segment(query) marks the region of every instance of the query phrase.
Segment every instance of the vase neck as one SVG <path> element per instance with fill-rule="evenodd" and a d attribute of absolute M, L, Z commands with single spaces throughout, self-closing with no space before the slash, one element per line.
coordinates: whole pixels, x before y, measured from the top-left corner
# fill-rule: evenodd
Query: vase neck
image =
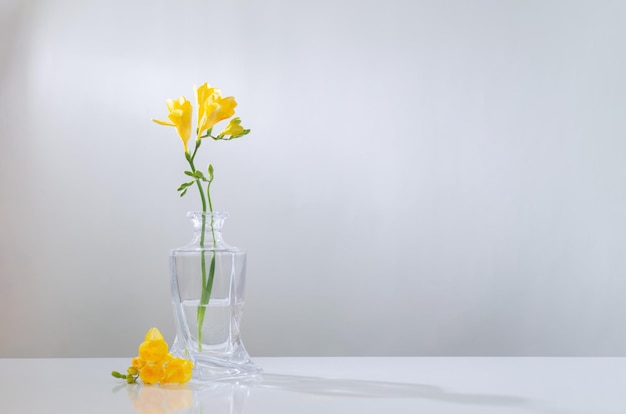
<path fill-rule="evenodd" d="M 224 212 L 190 212 L 186 214 L 191 220 L 193 225 L 194 237 L 193 243 L 199 244 L 203 248 L 220 247 L 225 245 L 222 235 L 222 229 L 224 222 L 229 215 Z"/>

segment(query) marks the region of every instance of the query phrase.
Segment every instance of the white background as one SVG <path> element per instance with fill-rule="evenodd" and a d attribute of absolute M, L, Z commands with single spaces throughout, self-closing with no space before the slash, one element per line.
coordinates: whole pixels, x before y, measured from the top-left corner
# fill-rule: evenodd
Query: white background
<path fill-rule="evenodd" d="M 626 355 L 626 141 L 626 1 L 419 1 L 277 0 L 155 1 L 1 0 L 0 11 L 0 357 L 133 355 L 147 328 L 157 325 L 171 342 L 174 331 L 170 307 L 168 252 L 192 237 L 185 213 L 200 208 L 196 193 L 180 200 L 174 190 L 185 179 L 182 145 L 174 130 L 149 121 L 166 116 L 165 98 L 193 97 L 193 85 L 207 81 L 238 99 L 238 114 L 253 133 L 241 140 L 203 145 L 200 166 L 212 162 L 217 172 L 213 195 L 216 208 L 232 213 L 225 227 L 226 241 L 249 250 L 247 300 L 242 329 L 245 343 L 252 356 L 338 355 Z"/>

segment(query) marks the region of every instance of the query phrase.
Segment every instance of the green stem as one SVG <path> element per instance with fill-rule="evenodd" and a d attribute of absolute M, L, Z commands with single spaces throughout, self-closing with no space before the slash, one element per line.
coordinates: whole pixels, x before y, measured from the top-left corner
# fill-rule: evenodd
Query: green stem
<path fill-rule="evenodd" d="M 213 247 L 209 272 L 208 281 L 206 278 L 205 250 L 202 250 L 202 267 L 203 271 L 202 286 L 202 290 L 200 302 L 198 309 L 198 321 L 199 343 L 199 351 L 202 351 L 202 342 L 200 341 L 201 335 L 201 330 L 205 314 L 211 295 L 215 271 L 215 261 L 216 257 L 215 250 L 216 242 L 214 230 L 214 218 L 212 214 L 210 225 L 212 237 Z M 210 212 L 213 213 L 213 209 L 210 196 L 210 188 L 211 180 L 207 185 L 207 192 L 206 192 L 208 200 Z M 203 238 L 205 229 L 206 216 L 203 214 Z"/>
<path fill-rule="evenodd" d="M 205 298 L 205 287 L 208 281 L 207 278 L 206 266 L 205 249 L 204 251 L 205 243 L 206 217 L 203 213 L 202 218 L 202 226 L 200 238 L 201 258 L 202 286 L 201 298 L 200 303 L 197 309 L 197 323 L 198 345 L 199 351 L 202 352 L 202 329 L 206 307 L 205 307 L 208 302 L 208 297 Z M 195 180 L 199 191 L 202 204 L 202 211 L 206 214 L 207 208 L 206 199 L 203 188 L 199 180 Z M 201 141 L 198 140 L 194 151 L 192 155 L 187 154 L 186 158 L 188 161 L 192 172 L 196 171 L 194 163 L 194 159 Z M 211 275 L 209 275 L 209 279 L 211 279 Z"/>
<path fill-rule="evenodd" d="M 197 324 L 198 346 L 199 353 L 202 351 L 202 328 L 207 305 L 208 303 L 208 294 L 207 296 L 205 286 L 207 282 L 206 261 L 205 241 L 206 219 L 206 203 L 204 194 L 200 182 L 196 180 L 201 196 L 203 209 L 201 234 L 200 238 L 201 258 L 202 286 L 201 298 L 197 310 Z M 212 274 L 208 277 L 211 278 Z"/>
<path fill-rule="evenodd" d="M 210 224 L 213 244 L 212 254 L 208 277 L 207 279 L 206 263 L 205 238 L 206 228 L 207 196 L 210 211 L 212 214 L 213 210 L 210 194 L 210 185 L 212 181 L 212 176 L 210 181 L 208 182 L 207 187 L 206 197 L 199 179 L 195 180 L 200 194 L 202 205 L 202 226 L 200 239 L 201 255 L 202 289 L 200 300 L 197 310 L 197 322 L 198 350 L 202 353 L 202 329 L 207 307 L 210 299 L 213 283 L 215 271 L 215 245 L 216 243 L 214 229 L 214 219 L 212 215 Z M 188 161 L 192 172 L 196 172 L 194 161 L 198 149 L 201 144 L 201 140 L 197 139 L 194 151 L 192 155 L 186 154 L 186 158 Z"/>
<path fill-rule="evenodd" d="M 212 177 L 211 179 L 207 185 L 207 189 L 206 191 L 208 202 L 210 212 L 213 213 L 213 208 L 211 200 L 210 192 L 210 188 L 212 181 Z M 216 242 L 214 230 L 213 216 L 211 216 L 211 227 L 212 239 L 214 246 Z"/>

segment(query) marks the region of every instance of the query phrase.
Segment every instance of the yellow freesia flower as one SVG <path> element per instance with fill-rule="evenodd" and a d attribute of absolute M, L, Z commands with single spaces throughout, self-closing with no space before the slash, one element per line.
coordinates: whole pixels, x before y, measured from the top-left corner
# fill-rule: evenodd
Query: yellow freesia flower
<path fill-rule="evenodd" d="M 183 143 L 185 152 L 189 152 L 188 147 L 188 141 L 191 135 L 192 127 L 192 107 L 191 102 L 187 100 L 184 96 L 180 96 L 176 101 L 169 99 L 165 102 L 169 111 L 168 117 L 169 121 L 153 119 L 152 120 L 157 123 L 163 125 L 176 127 L 179 136 Z"/>
<path fill-rule="evenodd" d="M 168 354 L 168 347 L 167 343 L 163 340 L 147 340 L 142 343 L 139 347 L 138 351 L 139 353 L 139 357 L 147 363 L 161 363 L 167 358 Z"/>
<path fill-rule="evenodd" d="M 153 327 L 147 332 L 144 339 L 145 341 L 154 340 L 158 340 L 163 341 L 165 340 L 163 336 L 159 330 L 155 327 Z"/>
<path fill-rule="evenodd" d="M 138 357 L 134 357 L 131 361 L 131 366 L 137 369 L 141 369 L 146 363 L 142 358 Z"/>
<path fill-rule="evenodd" d="M 196 89 L 196 95 L 198 107 L 198 125 L 197 132 L 199 137 L 205 132 L 210 129 L 216 124 L 221 121 L 229 118 L 234 115 L 237 103 L 234 97 L 221 97 L 221 91 L 217 88 L 210 87 L 207 82 Z"/>
<path fill-rule="evenodd" d="M 140 370 L 139 375 L 140 379 L 146 384 L 155 384 L 160 382 L 164 378 L 165 374 L 165 370 L 162 364 L 156 364 L 148 363 Z"/>
<path fill-rule="evenodd" d="M 218 95 L 220 93 L 219 89 L 211 87 L 206 81 L 205 83 L 195 88 L 196 94 L 198 134 L 199 137 L 201 133 L 200 128 L 201 121 L 205 114 L 205 105 L 208 99 L 217 91 Z"/>
<path fill-rule="evenodd" d="M 145 384 L 168 383 L 177 383 L 182 384 L 189 381 L 192 376 L 193 362 L 182 358 L 178 358 L 168 352 L 168 345 L 160 331 L 156 328 L 152 328 L 145 334 L 145 341 L 139 346 L 138 353 L 140 354 L 132 359 L 126 375 L 113 370 L 112 375 L 116 378 L 125 379 L 129 384 L 136 383 L 138 378 L 142 380 Z"/>
<path fill-rule="evenodd" d="M 174 358 L 170 361 L 169 361 L 165 367 L 165 371 L 164 382 L 171 383 L 180 383 L 180 384 L 188 382 L 192 378 L 192 373 L 193 363 L 188 360 L 180 358 Z"/>
<path fill-rule="evenodd" d="M 224 136 L 230 135 L 231 136 L 236 136 L 244 132 L 244 128 L 240 125 L 241 121 L 240 118 L 236 117 L 237 118 L 233 118 L 220 134 L 217 136 L 220 138 Z"/>

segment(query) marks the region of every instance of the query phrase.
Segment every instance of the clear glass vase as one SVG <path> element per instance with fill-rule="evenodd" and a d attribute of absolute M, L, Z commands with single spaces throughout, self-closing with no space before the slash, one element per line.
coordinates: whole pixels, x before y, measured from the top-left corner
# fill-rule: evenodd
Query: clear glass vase
<path fill-rule="evenodd" d="M 246 251 L 225 243 L 222 236 L 222 226 L 229 214 L 221 212 L 206 213 L 200 212 L 191 212 L 186 215 L 193 221 L 194 236 L 191 242 L 185 246 L 172 250 L 170 257 L 172 300 L 176 326 L 176 337 L 171 352 L 178 356 L 191 359 L 194 364 L 193 379 L 198 381 L 246 377 L 253 378 L 261 374 L 261 369 L 252 362 L 242 342 L 240 334 L 240 321 L 244 304 L 245 277 L 246 271 Z"/>

